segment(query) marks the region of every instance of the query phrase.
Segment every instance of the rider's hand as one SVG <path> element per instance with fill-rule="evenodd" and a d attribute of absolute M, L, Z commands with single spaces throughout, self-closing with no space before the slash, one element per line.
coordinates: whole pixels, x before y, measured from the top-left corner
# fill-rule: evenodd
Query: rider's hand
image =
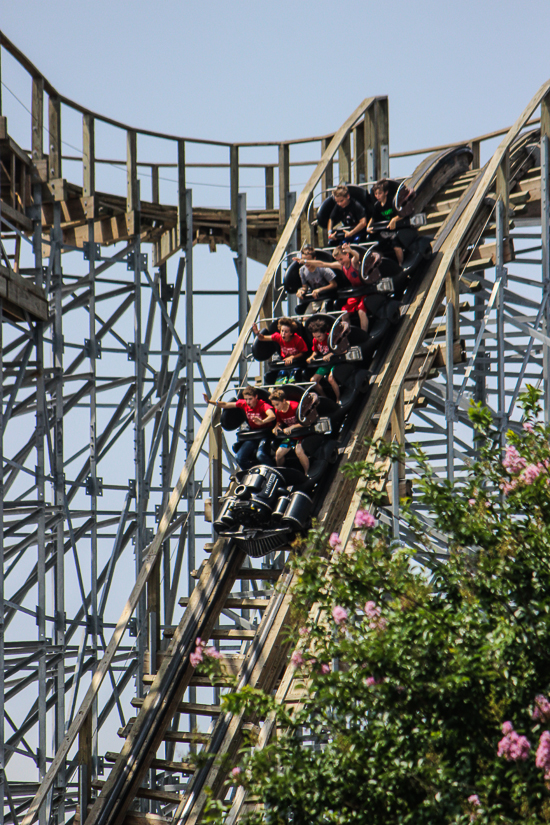
<path fill-rule="evenodd" d="M 312 293 L 312 297 L 314 300 L 318 300 L 319 296 L 319 291 L 317 290 L 313 290 Z"/>
<path fill-rule="evenodd" d="M 288 365 L 291 365 L 293 362 L 293 356 L 288 356 L 288 357 L 284 359 L 284 363 Z"/>
<path fill-rule="evenodd" d="M 393 231 L 394 230 L 395 230 L 398 218 L 395 215 L 390 221 L 388 225 L 388 229 Z"/>
<path fill-rule="evenodd" d="M 332 354 L 327 354 L 323 356 L 323 360 L 328 361 L 330 361 L 332 357 Z"/>

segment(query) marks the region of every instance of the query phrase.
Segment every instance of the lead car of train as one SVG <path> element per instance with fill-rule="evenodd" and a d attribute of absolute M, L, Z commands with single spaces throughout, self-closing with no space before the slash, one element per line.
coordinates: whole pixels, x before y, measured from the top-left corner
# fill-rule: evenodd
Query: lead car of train
<path fill-rule="evenodd" d="M 411 178 L 399 184 L 392 181 L 388 196 L 401 219 L 398 225 L 398 243 L 405 253 L 401 267 L 388 249 L 377 242 L 381 235 L 368 236 L 366 243 L 353 246 L 361 256 L 361 284 L 353 288 L 341 273 L 337 274 L 337 290 L 330 293 L 330 300 L 324 313 L 297 316 L 297 331 L 311 350 L 312 336 L 309 327 L 314 320 L 322 319 L 330 330 L 329 341 L 332 358 L 329 365 L 340 388 L 339 404 L 327 382 L 323 383 L 324 397 L 317 393 L 311 380 L 317 364 L 302 364 L 295 383 L 282 386 L 286 399 L 298 402 L 297 419 L 301 426 L 291 437 L 299 438 L 310 463 L 307 476 L 292 453 L 287 455 L 285 465 L 280 467 L 260 464 L 236 473 L 220 502 L 214 525 L 218 535 L 234 539 L 250 556 L 259 557 L 287 544 L 298 533 L 308 527 L 319 508 L 332 477 L 339 452 L 346 444 L 360 410 L 401 318 L 401 306 L 408 304 L 432 255 L 431 238 L 419 234 L 415 226 L 422 224 L 422 209 L 435 193 L 453 177 L 467 170 L 471 160 L 471 148 L 464 146 L 437 153 L 424 161 Z M 254 358 L 265 363 L 263 387 L 256 388 L 259 396 L 267 401 L 278 371 L 285 368 L 276 342 L 256 338 L 252 350 Z M 238 430 L 238 441 L 266 439 L 265 431 L 247 430 L 243 410 L 223 409 L 221 426 L 225 431 Z M 359 327 L 356 313 L 350 316 L 340 312 L 343 302 L 354 296 L 365 296 L 369 324 L 366 332 Z M 368 186 L 348 186 L 350 196 L 361 203 L 370 215 L 374 197 Z M 284 284 L 287 294 L 295 294 L 301 285 L 298 262 L 293 262 L 286 271 Z M 328 195 L 317 212 L 317 223 L 325 229 L 334 204 L 333 195 Z M 315 259 L 333 261 L 332 249 L 315 249 Z M 270 334 L 276 331 L 275 320 L 262 333 Z M 308 298 L 296 310 L 304 313 Z M 386 227 L 378 225 L 372 228 L 379 234 Z M 272 450 L 277 447 L 278 439 L 272 436 Z"/>

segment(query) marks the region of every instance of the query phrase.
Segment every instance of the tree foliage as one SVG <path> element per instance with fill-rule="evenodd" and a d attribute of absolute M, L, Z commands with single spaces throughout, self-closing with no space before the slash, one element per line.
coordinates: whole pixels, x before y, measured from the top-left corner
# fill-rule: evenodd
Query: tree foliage
<path fill-rule="evenodd" d="M 522 397 L 524 423 L 520 433 L 509 433 L 505 454 L 499 446 L 488 411 L 473 405 L 470 416 L 478 434 L 477 460 L 455 486 L 434 476 L 421 450 L 416 450 L 423 474 L 416 487 L 437 528 L 449 537 L 450 557 L 439 560 L 410 507 L 406 518 L 422 550 L 423 565 L 417 562 L 418 552 L 391 541 L 386 529 L 373 519 L 378 496 L 368 484 L 353 545 L 342 552 L 337 538 L 314 530 L 293 560 L 300 574 L 293 603 L 304 606 L 293 661 L 305 687 L 302 705 L 277 707 L 272 698 L 250 689 L 225 698 L 227 709 L 277 715 L 278 737 L 261 750 L 248 743 L 230 780 L 243 786 L 264 804 L 250 819 L 256 823 L 306 825 L 416 823 L 537 823 L 550 821 L 550 622 L 550 430 L 538 422 L 538 394 L 530 388 Z M 377 471 L 371 464 L 350 465 L 347 472 L 375 480 Z M 384 446 L 382 458 L 391 457 L 392 447 Z M 221 823 L 221 812 L 211 818 Z"/>

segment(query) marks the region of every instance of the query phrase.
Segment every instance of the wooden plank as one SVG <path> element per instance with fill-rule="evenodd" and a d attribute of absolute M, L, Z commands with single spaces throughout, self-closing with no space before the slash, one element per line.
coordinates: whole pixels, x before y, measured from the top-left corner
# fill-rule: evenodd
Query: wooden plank
<path fill-rule="evenodd" d="M 83 117 L 83 198 L 93 197 L 95 193 L 95 124 L 93 116 L 86 114 Z"/>
<path fill-rule="evenodd" d="M 221 706 L 219 705 L 206 704 L 193 702 L 180 702 L 177 706 L 176 712 L 179 713 L 213 716 L 221 713 Z M 141 708 L 145 703 L 146 699 L 136 698 L 132 698 L 131 703 L 132 707 Z M 121 755 L 118 753 L 117 758 Z"/>
<path fill-rule="evenodd" d="M 378 157 L 378 177 L 389 177 L 389 105 L 387 97 L 378 97 L 375 104 L 376 110 L 377 151 Z"/>
<path fill-rule="evenodd" d="M 230 150 L 230 224 L 229 243 L 230 247 L 233 251 L 237 251 L 237 227 L 238 205 L 239 181 L 239 147 L 236 145 L 231 145 Z"/>
<path fill-rule="evenodd" d="M 35 164 L 43 159 L 43 121 L 44 99 L 44 79 L 40 76 L 33 76 L 32 87 L 32 103 L 31 107 L 32 117 L 32 126 L 31 149 L 32 159 Z"/>
<path fill-rule="evenodd" d="M 178 151 L 178 196 L 177 207 L 177 228 L 176 243 L 178 249 L 185 245 L 187 236 L 186 176 L 185 151 L 185 140 L 179 140 L 177 145 Z M 158 173 L 157 175 L 157 200 L 158 198 Z"/>
<path fill-rule="evenodd" d="M 365 131 L 364 122 L 360 122 L 360 124 L 355 128 L 353 133 L 354 137 L 353 145 L 354 155 L 353 182 L 359 184 L 366 181 L 366 165 L 365 142 Z"/>
<path fill-rule="evenodd" d="M 274 207 L 274 165 L 265 166 L 265 206 L 266 210 L 272 210 Z"/>
<path fill-rule="evenodd" d="M 61 106 L 59 97 L 50 95 L 48 100 L 49 122 L 49 179 L 60 179 L 62 176 L 62 155 L 61 132 Z"/>
<path fill-rule="evenodd" d="M 33 223 L 31 219 L 27 218 L 23 213 L 18 210 L 14 209 L 4 201 L 2 201 L 1 208 L 2 212 L 9 221 L 13 223 L 19 228 L 28 231 L 32 231 L 33 227 Z"/>
<path fill-rule="evenodd" d="M 282 232 L 287 220 L 287 197 L 290 187 L 289 145 L 287 143 L 279 144 L 279 164 L 278 169 L 279 181 L 279 221 L 278 234 Z"/>
<path fill-rule="evenodd" d="M 130 128 L 127 132 L 127 187 L 126 212 L 131 213 L 139 211 L 140 207 L 139 198 L 139 192 L 137 170 L 137 132 Z"/>
<path fill-rule="evenodd" d="M 175 804 L 179 803 L 181 798 L 179 794 L 163 791 L 139 787 L 136 792 L 136 797 L 142 799 L 148 799 L 160 802 Z M 97 780 L 92 783 L 92 787 L 101 791 L 107 783 L 105 781 Z"/>
<path fill-rule="evenodd" d="M 225 606 L 229 608 L 248 609 L 263 609 L 267 608 L 270 602 L 270 598 L 238 598 L 230 596 L 226 601 Z M 187 606 L 189 599 L 188 597 L 182 597 L 179 601 L 180 606 Z"/>
<path fill-rule="evenodd" d="M 338 176 L 339 183 L 351 183 L 351 137 L 349 133 L 341 144 L 339 149 L 338 162 L 339 171 Z"/>

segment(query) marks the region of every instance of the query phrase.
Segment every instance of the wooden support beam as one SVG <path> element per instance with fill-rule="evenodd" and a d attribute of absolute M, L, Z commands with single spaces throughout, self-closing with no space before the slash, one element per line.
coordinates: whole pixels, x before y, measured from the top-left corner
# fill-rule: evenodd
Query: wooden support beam
<path fill-rule="evenodd" d="M 473 158 L 471 164 L 471 169 L 480 169 L 480 153 L 481 143 L 478 139 L 470 142 L 470 146 L 473 154 Z"/>
<path fill-rule="evenodd" d="M 390 172 L 389 167 L 389 112 L 388 97 L 377 98 L 375 103 L 376 111 L 377 152 L 378 156 L 377 160 L 378 166 L 378 177 L 389 177 Z"/>
<path fill-rule="evenodd" d="M 127 192 L 126 211 L 131 212 L 139 210 L 138 181 L 137 172 L 137 134 L 135 130 L 127 130 Z"/>
<path fill-rule="evenodd" d="M 61 132 L 61 106 L 59 97 L 50 95 L 48 100 L 49 120 L 49 179 L 60 179 L 62 176 L 62 155 Z"/>
<path fill-rule="evenodd" d="M 504 202 L 505 208 L 504 214 L 505 218 L 505 236 L 508 236 L 509 216 L 509 188 L 510 166 L 509 150 L 507 148 L 503 155 L 502 159 L 498 166 L 496 174 L 496 192 L 497 198 L 501 198 Z"/>
<path fill-rule="evenodd" d="M 351 136 L 349 132 L 342 142 L 341 146 L 339 148 L 338 160 L 339 168 L 339 173 L 338 175 L 339 183 L 351 183 Z"/>
<path fill-rule="evenodd" d="M 237 233 L 238 211 L 239 175 L 239 147 L 233 144 L 230 148 L 230 249 L 237 252 Z"/>
<path fill-rule="evenodd" d="M 265 206 L 266 210 L 270 210 L 274 209 L 274 166 L 265 166 Z"/>
<path fill-rule="evenodd" d="M 313 241 L 311 224 L 309 222 L 308 217 L 311 203 L 314 198 L 311 197 L 302 213 L 300 220 L 300 235 L 298 245 L 299 249 L 306 243 L 312 243 Z"/>
<path fill-rule="evenodd" d="M 362 121 L 354 130 L 354 139 L 353 143 L 354 155 L 353 180 L 354 183 L 359 184 L 366 181 L 366 167 L 365 144 L 365 137 L 364 122 Z"/>
<path fill-rule="evenodd" d="M 33 162 L 37 163 L 43 159 L 43 121 L 44 99 L 44 81 L 43 77 L 34 77 L 32 83 L 32 104 L 31 108 L 32 114 L 32 135 L 31 140 L 32 156 Z"/>
<path fill-rule="evenodd" d="M 550 92 L 542 99 L 541 104 L 540 126 L 541 134 L 545 136 L 550 136 Z"/>
<path fill-rule="evenodd" d="M 219 500 L 223 491 L 222 474 L 222 432 L 220 424 L 220 411 L 216 409 L 212 422 L 212 426 L 209 432 L 209 480 L 212 516 L 212 523 L 216 520 L 219 509 Z"/>
<path fill-rule="evenodd" d="M 373 103 L 365 113 L 363 122 L 364 132 L 364 148 L 365 156 L 366 178 L 367 182 L 374 182 L 378 177 L 377 129 L 376 125 L 377 111 L 376 107 Z"/>
<path fill-rule="evenodd" d="M 446 274 L 445 283 L 447 304 L 453 305 L 453 338 L 458 339 L 460 332 L 460 324 L 459 320 L 460 304 L 460 298 L 459 281 L 460 273 L 459 256 L 457 252 Z"/>
<path fill-rule="evenodd" d="M 186 174 L 185 151 L 185 140 L 178 140 L 178 210 L 177 233 L 177 247 L 182 247 L 186 244 L 187 232 L 186 193 Z"/>
<path fill-rule="evenodd" d="M 158 164 L 152 164 L 151 168 L 152 188 L 152 202 L 157 204 L 160 202 L 159 197 L 159 168 Z"/>
<path fill-rule="evenodd" d="M 287 194 L 290 188 L 289 144 L 279 144 L 279 234 L 281 233 L 287 220 Z"/>
<path fill-rule="evenodd" d="M 91 798 L 92 781 L 93 777 L 92 748 L 92 710 L 90 709 L 87 714 L 80 729 L 79 734 L 78 765 L 79 763 L 79 803 L 81 811 L 87 811 Z"/>
<path fill-rule="evenodd" d="M 322 190 L 324 191 L 328 190 L 332 188 L 334 184 L 333 165 L 332 158 L 327 165 L 325 170 L 322 176 L 321 181 Z M 325 138 L 321 140 L 322 148 L 322 153 L 323 155 L 330 143 L 331 138 Z"/>
<path fill-rule="evenodd" d="M 95 128 L 94 117 L 90 114 L 83 115 L 83 197 L 93 197 L 95 193 Z"/>

